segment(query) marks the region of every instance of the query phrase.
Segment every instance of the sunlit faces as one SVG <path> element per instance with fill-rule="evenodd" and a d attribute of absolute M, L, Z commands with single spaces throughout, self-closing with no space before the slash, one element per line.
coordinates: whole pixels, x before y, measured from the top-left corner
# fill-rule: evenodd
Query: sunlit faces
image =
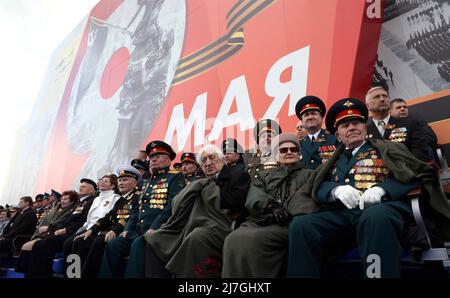
<path fill-rule="evenodd" d="M 62 208 L 64 208 L 70 205 L 71 201 L 70 200 L 70 196 L 68 195 L 63 195 L 60 199 L 60 203 Z"/>
<path fill-rule="evenodd" d="M 366 99 L 366 104 L 368 108 L 369 111 L 376 113 L 384 113 L 388 111 L 389 111 L 390 107 L 390 99 L 388 94 L 387 91 L 381 88 L 376 88 L 367 94 Z"/>
<path fill-rule="evenodd" d="M 240 154 L 235 152 L 230 152 L 232 153 L 225 153 L 225 159 L 227 164 L 230 165 L 237 162 L 240 158 Z"/>
<path fill-rule="evenodd" d="M 366 136 L 367 130 L 366 124 L 358 120 L 350 120 L 342 123 L 338 125 L 337 129 L 336 134 L 337 139 L 343 143 L 346 147 L 351 148 L 355 148 L 361 145 L 364 141 Z"/>
<path fill-rule="evenodd" d="M 137 185 L 137 181 L 135 178 L 129 177 L 122 177 L 118 178 L 118 187 L 121 194 L 125 194 L 134 189 Z"/>
<path fill-rule="evenodd" d="M 94 187 L 90 184 L 85 182 L 82 182 L 79 187 L 79 192 L 78 192 L 80 197 L 82 197 L 90 195 L 95 191 Z"/>
<path fill-rule="evenodd" d="M 222 169 L 224 165 L 224 160 L 219 158 L 216 154 L 209 154 L 205 153 L 202 157 L 201 162 L 203 171 L 206 176 L 211 177 L 220 172 Z"/>
<path fill-rule="evenodd" d="M 149 158 L 150 162 L 150 167 L 152 171 L 163 169 L 164 169 L 170 166 L 171 161 L 168 155 L 164 154 L 156 154 L 158 155 L 154 155 Z"/>
<path fill-rule="evenodd" d="M 112 190 L 114 187 L 115 186 L 111 183 L 110 178 L 106 177 L 104 177 L 98 181 L 98 186 L 100 191 L 105 191 Z"/>
<path fill-rule="evenodd" d="M 317 132 L 320 128 L 321 127 L 323 118 L 319 111 L 315 110 L 311 110 L 306 112 L 301 115 L 301 119 L 303 124 L 303 128 L 307 131 L 311 133 L 313 133 Z"/>
<path fill-rule="evenodd" d="M 397 102 L 392 103 L 390 107 L 390 113 L 392 117 L 397 118 L 403 118 L 408 117 L 408 107 L 406 103 L 406 102 L 397 101 Z"/>
<path fill-rule="evenodd" d="M 181 171 L 182 171 L 184 175 L 188 175 L 196 173 L 198 169 L 198 166 L 195 164 L 191 162 L 183 162 L 182 164 Z"/>
<path fill-rule="evenodd" d="M 296 163 L 300 160 L 299 149 L 299 145 L 291 142 L 284 142 L 286 143 L 282 143 L 279 147 L 278 160 L 279 161 L 281 165 L 292 165 Z"/>

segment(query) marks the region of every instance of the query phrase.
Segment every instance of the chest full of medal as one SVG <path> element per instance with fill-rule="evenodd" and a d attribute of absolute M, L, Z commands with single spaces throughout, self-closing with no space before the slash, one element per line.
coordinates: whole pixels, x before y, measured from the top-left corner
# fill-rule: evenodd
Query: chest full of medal
<path fill-rule="evenodd" d="M 384 161 L 372 152 L 371 158 L 364 158 L 357 161 L 352 168 L 351 172 L 352 172 L 354 176 L 355 186 L 358 190 L 364 191 L 381 182 L 384 182 L 387 178 L 389 174 L 389 170 L 384 166 Z"/>
<path fill-rule="evenodd" d="M 167 201 L 168 191 L 168 185 L 167 180 L 163 181 L 162 179 L 159 183 L 155 184 L 152 188 L 149 203 L 150 203 L 149 207 L 151 208 L 158 209 L 163 209 Z"/>

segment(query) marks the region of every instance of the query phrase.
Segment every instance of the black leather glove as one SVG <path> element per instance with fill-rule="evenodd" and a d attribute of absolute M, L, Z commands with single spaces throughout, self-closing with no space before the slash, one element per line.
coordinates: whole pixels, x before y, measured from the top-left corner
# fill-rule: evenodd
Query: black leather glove
<path fill-rule="evenodd" d="M 272 214 L 275 222 L 283 226 L 288 224 L 292 217 L 292 214 L 287 210 L 283 208 L 278 208 L 280 209 L 275 209 Z"/>

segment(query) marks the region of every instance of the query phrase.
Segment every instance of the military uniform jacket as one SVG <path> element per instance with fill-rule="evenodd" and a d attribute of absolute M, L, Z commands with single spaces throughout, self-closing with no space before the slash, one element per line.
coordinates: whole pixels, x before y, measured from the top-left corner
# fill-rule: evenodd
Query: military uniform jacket
<path fill-rule="evenodd" d="M 259 154 L 254 154 L 252 158 L 248 163 L 246 167 L 246 172 L 250 175 L 251 181 L 252 181 L 256 179 L 260 179 L 259 174 L 259 172 L 265 170 L 265 171 L 269 171 L 271 169 L 276 168 L 278 167 L 278 163 L 270 159 L 267 162 L 263 163 L 261 161 L 261 155 Z"/>
<path fill-rule="evenodd" d="M 65 221 L 72 213 L 76 204 L 72 202 L 72 204 L 64 208 L 61 207 L 61 205 L 58 205 L 52 209 L 40 223 L 38 227 L 48 226 L 48 231 L 44 233 L 39 233 L 37 228 L 32 238 L 33 239 L 38 238 L 42 238 L 46 236 L 51 235 L 55 231 L 62 228 Z"/>
<path fill-rule="evenodd" d="M 367 125 L 367 130 L 368 138 L 383 139 L 398 143 L 404 144 L 416 158 L 426 161 L 431 159 L 429 149 L 429 141 L 423 126 L 418 120 L 411 118 L 403 118 L 397 119 L 393 117 L 390 117 L 388 123 L 385 127 L 385 132 L 382 137 L 379 132 L 375 123 L 372 118 L 369 118 Z"/>
<path fill-rule="evenodd" d="M 31 235 L 35 231 L 37 220 L 35 211 L 29 208 L 18 214 L 8 224 L 4 229 L 3 234 L 3 238 L 13 238 L 19 235 Z"/>
<path fill-rule="evenodd" d="M 133 190 L 119 198 L 114 205 L 113 209 L 107 213 L 104 217 L 98 220 L 90 229 L 95 234 L 101 232 L 105 232 L 111 230 L 117 235 L 121 234 L 123 231 L 133 211 L 138 209 L 139 198 L 141 194 L 138 190 Z"/>
<path fill-rule="evenodd" d="M 337 142 L 336 137 L 328 132 L 321 129 L 321 130 L 317 138 L 313 142 L 308 135 L 303 138 L 300 142 L 301 156 L 301 163 L 308 168 L 312 169 L 316 169 L 320 164 L 326 162 L 330 158 L 332 154 L 336 149 Z"/>
<path fill-rule="evenodd" d="M 375 148 L 379 157 L 383 160 L 383 167 L 389 171 L 388 176 L 391 182 L 396 183 L 401 186 L 404 192 L 418 181 L 429 198 L 429 204 L 434 211 L 441 216 L 433 219 L 437 225 L 444 239 L 450 239 L 450 205 L 439 183 L 439 180 L 435 170 L 430 166 L 414 157 L 405 147 L 395 143 L 383 140 L 373 139 L 368 139 L 366 147 L 370 155 L 370 148 Z M 330 183 L 335 183 L 333 176 L 337 175 L 339 182 L 350 183 L 345 181 L 345 179 L 352 179 L 343 175 L 345 170 L 341 170 L 333 175 L 332 170 L 338 162 L 344 150 L 344 146 L 340 145 L 328 162 L 320 166 L 312 173 L 305 186 L 305 191 L 311 195 L 313 199 L 320 203 L 324 203 L 332 208 L 337 206 L 333 203 L 330 203 L 325 199 L 333 187 Z M 385 185 L 387 191 L 393 199 L 398 198 L 401 191 L 393 189 L 387 185 Z M 352 157 L 358 159 L 358 153 Z M 351 166 L 350 167 L 348 173 L 350 174 Z M 341 173 L 342 178 L 338 177 Z M 350 163 L 356 163 L 356 160 Z M 368 158 L 372 159 L 369 154 Z M 371 183 L 374 181 L 367 181 Z"/>
<path fill-rule="evenodd" d="M 268 171 L 266 170 L 258 171 L 259 178 L 252 180 L 248 193 L 245 205 L 250 214 L 250 216 L 256 218 L 261 215 L 265 214 L 269 205 L 275 203 L 285 208 L 292 213 L 296 214 L 303 213 L 309 213 L 318 209 L 317 205 L 310 198 L 298 196 L 300 190 L 307 180 L 313 170 L 307 168 L 299 162 L 291 167 L 279 166 Z"/>
<path fill-rule="evenodd" d="M 183 174 L 177 171 L 169 171 L 168 169 L 160 170 L 160 171 L 149 179 L 143 184 L 142 193 L 139 199 L 139 207 L 133 210 L 125 229 L 128 233 L 127 237 L 137 237 L 137 236 L 145 233 L 150 228 L 155 230 L 159 228 L 162 223 L 166 222 L 171 215 L 171 202 L 173 198 L 185 185 L 184 177 Z"/>
<path fill-rule="evenodd" d="M 71 215 L 67 217 L 63 224 L 63 226 L 66 230 L 66 234 L 69 235 L 74 234 L 83 224 L 86 221 L 87 215 L 92 204 L 96 196 L 92 195 L 79 202 L 75 207 Z"/>

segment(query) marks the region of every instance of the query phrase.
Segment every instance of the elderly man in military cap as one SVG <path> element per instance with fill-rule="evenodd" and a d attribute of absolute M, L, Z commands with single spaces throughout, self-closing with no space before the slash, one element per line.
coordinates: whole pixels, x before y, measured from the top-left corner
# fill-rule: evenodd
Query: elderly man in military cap
<path fill-rule="evenodd" d="M 184 152 L 181 156 L 181 170 L 183 174 L 185 179 L 185 183 L 188 184 L 191 182 L 196 180 L 201 177 L 201 171 L 200 166 L 197 162 L 195 153 L 188 152 Z"/>
<path fill-rule="evenodd" d="M 288 246 L 288 224 L 293 214 L 309 213 L 318 209 L 317 205 L 308 196 L 300 196 L 301 189 L 307 180 L 312 170 L 306 168 L 300 161 L 300 147 L 296 135 L 288 133 L 282 133 L 272 140 L 272 151 L 280 165 L 275 169 L 268 171 L 263 170 L 259 171 L 260 179 L 253 180 L 246 199 L 246 207 L 250 214 L 246 221 L 237 229 L 230 233 L 225 240 L 223 251 L 223 268 L 222 277 L 233 278 L 281 277 L 286 275 L 287 252 Z"/>
<path fill-rule="evenodd" d="M 303 129 L 306 129 L 307 135 L 300 141 L 301 149 L 301 160 L 304 165 L 311 169 L 315 169 L 322 163 L 327 161 L 335 150 L 336 140 L 334 135 L 322 129 L 323 117 L 325 117 L 326 111 L 325 105 L 321 99 L 315 96 L 305 96 L 298 101 L 295 108 L 296 114 L 303 124 Z"/>
<path fill-rule="evenodd" d="M 146 161 L 145 161 L 138 159 L 133 159 L 131 162 L 131 166 L 135 167 L 141 174 L 143 178 L 149 175 L 149 167 Z M 144 181 L 145 180 L 141 180 L 140 185 L 139 183 L 138 188 L 142 188 L 142 184 Z"/>
<path fill-rule="evenodd" d="M 242 146 L 238 143 L 236 139 L 230 138 L 226 138 L 222 143 L 222 150 L 224 154 L 227 166 L 234 171 L 245 171 L 245 166 L 244 161 L 242 156 L 244 152 Z"/>
<path fill-rule="evenodd" d="M 125 277 L 137 277 L 144 276 L 144 241 L 142 236 L 145 234 L 150 234 L 161 226 L 171 216 L 171 202 L 173 197 L 185 186 L 184 177 L 180 172 L 169 171 L 170 164 L 176 155 L 171 146 L 162 141 L 153 141 L 147 145 L 146 150 L 150 160 L 150 166 L 153 176 L 143 183 L 142 193 L 139 199 L 139 208 L 134 210 L 124 230 L 119 237 L 108 243 L 104 255 L 100 272 L 100 277 L 118 277 L 124 274 L 121 270 L 124 266 L 124 258 L 129 256 L 128 262 L 125 273 Z"/>
<path fill-rule="evenodd" d="M 83 233 L 74 238 L 72 246 L 72 250 L 69 249 L 71 244 L 66 241 L 64 245 L 65 258 L 70 252 L 79 255 L 83 265 L 81 273 L 82 277 L 97 277 L 98 272 L 101 264 L 104 250 L 107 243 L 119 237 L 130 219 L 132 213 L 139 208 L 139 198 L 141 194 L 137 189 L 137 186 L 142 177 L 139 171 L 135 168 L 129 165 L 124 165 L 117 168 L 118 182 L 118 186 L 121 196 L 116 202 L 110 212 L 96 222 L 93 226 Z"/>
<path fill-rule="evenodd" d="M 384 140 L 366 139 L 368 110 L 362 102 L 356 99 L 346 98 L 337 102 L 331 107 L 326 119 L 327 129 L 332 133 L 336 132 L 337 139 L 342 142 L 327 163 L 321 165 L 312 174 L 305 187 L 315 201 L 331 210 L 295 217 L 289 227 L 289 248 L 288 277 L 320 277 L 323 273 L 324 265 L 329 257 L 345 254 L 357 244 L 364 266 L 370 265 L 368 257 L 373 254 L 379 256 L 381 277 L 396 277 L 400 275 L 400 261 L 406 228 L 414 223 L 410 202 L 404 197 L 409 191 L 421 185 L 429 195 L 430 203 L 429 214 L 448 225 L 450 217 L 450 206 L 439 186 L 438 177 L 432 168 L 414 157 L 403 145 Z M 448 238 L 450 232 L 443 225 L 440 232 Z"/>
<path fill-rule="evenodd" d="M 276 121 L 271 119 L 263 119 L 257 123 L 253 131 L 254 137 L 256 144 L 256 152 L 251 159 L 247 162 L 247 171 L 251 177 L 252 181 L 258 178 L 258 172 L 263 169 L 269 170 L 268 169 L 274 168 L 278 165 L 274 160 L 271 150 L 271 140 L 276 136 L 282 133 L 282 129 Z"/>

